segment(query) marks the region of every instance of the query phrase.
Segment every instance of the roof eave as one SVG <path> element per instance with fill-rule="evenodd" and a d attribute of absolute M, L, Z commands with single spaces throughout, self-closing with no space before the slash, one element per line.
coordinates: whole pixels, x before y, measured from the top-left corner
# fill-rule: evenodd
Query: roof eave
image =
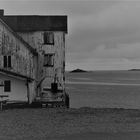
<path fill-rule="evenodd" d="M 14 77 L 14 78 L 26 80 L 30 81 L 34 81 L 36 79 L 30 78 L 32 77 L 27 76 L 14 72 L 13 72 L 9 70 L 1 69 L 0 67 L 0 74 L 3 74 L 7 76 Z"/>

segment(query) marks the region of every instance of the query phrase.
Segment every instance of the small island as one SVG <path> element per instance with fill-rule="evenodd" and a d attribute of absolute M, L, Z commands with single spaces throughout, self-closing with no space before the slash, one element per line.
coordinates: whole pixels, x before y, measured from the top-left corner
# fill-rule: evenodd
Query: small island
<path fill-rule="evenodd" d="M 71 73 L 78 73 L 85 72 L 89 72 L 81 69 L 74 69 L 76 70 L 72 70 Z"/>
<path fill-rule="evenodd" d="M 130 71 L 140 71 L 140 69 L 129 69 L 131 70 L 127 70 Z"/>

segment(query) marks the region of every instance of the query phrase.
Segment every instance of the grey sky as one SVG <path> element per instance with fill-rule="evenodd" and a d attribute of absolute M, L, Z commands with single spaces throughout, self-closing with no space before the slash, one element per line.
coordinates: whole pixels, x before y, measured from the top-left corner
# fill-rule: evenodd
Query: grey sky
<path fill-rule="evenodd" d="M 64 15 L 68 15 L 68 25 L 69 29 L 67 37 L 66 63 L 66 69 L 81 68 L 85 69 L 94 70 L 101 69 L 99 70 L 110 69 L 121 69 L 140 68 L 140 0 L 134 1 L 136 0 L 96 0 L 86 1 L 76 0 L 78 1 L 70 0 L 61 1 L 57 0 L 46 1 L 40 0 L 0 0 L 0 8 L 5 10 L 5 14 L 20 14 L 27 15 L 25 14 L 44 15 L 49 15 L 51 14 L 56 15 L 60 14 Z"/>

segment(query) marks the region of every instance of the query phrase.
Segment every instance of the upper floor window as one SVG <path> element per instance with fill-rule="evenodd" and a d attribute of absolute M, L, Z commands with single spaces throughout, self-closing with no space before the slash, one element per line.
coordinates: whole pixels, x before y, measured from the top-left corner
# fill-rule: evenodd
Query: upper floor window
<path fill-rule="evenodd" d="M 11 68 L 11 56 L 3 56 L 3 64 L 4 68 Z"/>
<path fill-rule="evenodd" d="M 51 67 L 54 65 L 54 54 L 45 54 L 44 57 L 44 66 Z"/>
<path fill-rule="evenodd" d="M 44 32 L 44 44 L 53 45 L 54 45 L 54 33 L 52 32 Z"/>

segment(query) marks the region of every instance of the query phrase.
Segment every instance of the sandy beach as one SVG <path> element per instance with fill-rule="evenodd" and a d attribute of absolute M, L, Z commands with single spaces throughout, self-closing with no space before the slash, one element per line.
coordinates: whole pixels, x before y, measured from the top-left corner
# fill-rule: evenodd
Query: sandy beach
<path fill-rule="evenodd" d="M 132 134 L 135 138 L 140 136 L 139 131 L 140 133 L 140 110 L 124 109 L 117 109 L 101 108 L 99 109 L 84 107 L 77 109 L 62 109 L 54 108 L 56 109 L 48 108 L 41 108 L 35 109 L 31 108 L 21 109 L 12 109 L 4 110 L 0 112 L 0 139 L 5 139 L 5 140 L 9 139 L 16 140 L 16 139 L 20 140 L 27 139 L 37 140 L 43 139 L 41 140 L 50 139 L 50 140 L 57 139 L 64 139 L 68 140 L 73 138 L 78 139 L 78 138 L 85 139 L 90 139 L 96 137 L 96 138 L 101 137 L 99 138 L 112 137 L 116 135 L 116 134 L 122 136 L 122 138 Z"/>

